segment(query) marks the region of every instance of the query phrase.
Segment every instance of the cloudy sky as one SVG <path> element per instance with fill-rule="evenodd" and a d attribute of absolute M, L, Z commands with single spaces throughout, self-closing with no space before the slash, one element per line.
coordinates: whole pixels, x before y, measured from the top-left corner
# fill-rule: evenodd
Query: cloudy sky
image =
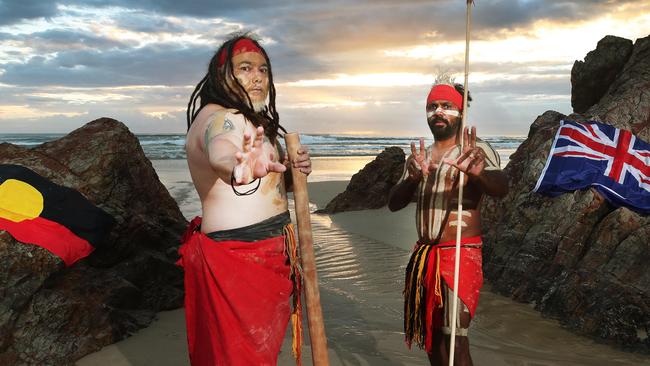
<path fill-rule="evenodd" d="M 277 102 L 282 124 L 289 130 L 310 133 L 326 133 L 416 136 L 427 134 L 423 101 L 438 71 L 452 73 L 462 83 L 465 37 L 465 0 L 392 1 L 340 1 L 120 0 L 98 0 L 14 1 L 0 0 L 0 133 L 25 132 L 67 132 L 103 115 L 125 122 L 136 133 L 181 133 L 185 131 L 185 109 L 192 90 L 205 73 L 208 61 L 222 41 L 234 31 L 251 30 L 258 36 L 270 55 L 278 94 Z M 470 63 L 470 90 L 475 98 L 469 111 L 469 121 L 484 135 L 524 135 L 536 116 L 550 109 L 570 114 L 570 70 L 575 60 L 581 60 L 608 33 L 633 40 L 650 35 L 650 1 L 595 0 L 591 1 L 477 0 L 474 8 Z"/>

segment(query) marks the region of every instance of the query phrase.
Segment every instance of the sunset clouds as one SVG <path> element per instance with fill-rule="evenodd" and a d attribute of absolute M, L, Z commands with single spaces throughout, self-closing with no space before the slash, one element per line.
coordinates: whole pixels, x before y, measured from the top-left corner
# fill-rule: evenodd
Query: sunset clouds
<path fill-rule="evenodd" d="M 67 132 L 95 118 L 108 115 L 124 122 L 135 132 L 160 133 L 185 131 L 185 109 L 190 95 L 217 47 L 231 32 L 249 30 L 257 34 L 270 55 L 278 93 L 277 104 L 283 126 L 302 132 L 395 134 L 413 136 L 426 134 L 423 100 L 438 71 L 452 72 L 462 82 L 464 49 L 465 1 L 271 1 L 106 1 L 91 0 L 42 2 L 0 1 L 0 132 Z M 469 111 L 470 121 L 484 134 L 524 134 L 535 117 L 549 109 L 570 114 L 570 71 L 574 61 L 583 58 L 604 35 L 612 34 L 633 40 L 650 35 L 650 5 L 645 1 L 590 1 L 478 0 L 473 10 L 474 22 L 471 49 L 470 89 L 474 98 Z"/>

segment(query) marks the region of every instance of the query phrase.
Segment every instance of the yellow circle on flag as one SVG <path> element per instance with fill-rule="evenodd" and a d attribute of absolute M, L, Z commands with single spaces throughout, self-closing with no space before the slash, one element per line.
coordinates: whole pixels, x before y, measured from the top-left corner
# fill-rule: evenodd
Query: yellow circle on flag
<path fill-rule="evenodd" d="M 0 217 L 15 222 L 20 222 L 27 219 L 32 219 L 37 217 L 42 213 L 44 201 L 42 194 L 36 188 L 25 182 L 13 179 L 6 179 L 0 186 Z"/>

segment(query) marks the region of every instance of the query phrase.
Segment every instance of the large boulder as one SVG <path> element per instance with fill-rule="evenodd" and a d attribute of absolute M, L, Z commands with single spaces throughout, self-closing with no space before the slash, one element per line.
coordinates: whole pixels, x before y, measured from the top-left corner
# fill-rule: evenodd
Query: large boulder
<path fill-rule="evenodd" d="M 629 130 L 645 141 L 650 142 L 650 36 L 636 40 L 632 54 L 617 78 L 610 86 L 607 92 L 596 105 L 592 106 L 584 115 L 592 119 L 605 122 L 620 128 Z"/>
<path fill-rule="evenodd" d="M 83 356 L 124 338 L 150 323 L 157 311 L 182 307 L 182 271 L 174 265 L 180 237 L 186 222 L 178 207 L 158 178 L 150 162 L 145 156 L 136 137 L 120 122 L 105 117 L 89 123 L 60 139 L 29 149 L 5 143 L 0 145 L 0 164 L 16 164 L 25 166 L 56 183 L 79 191 L 90 201 L 114 217 L 116 224 L 102 248 L 70 267 L 65 267 L 60 259 L 41 247 L 18 242 L 6 232 L 0 231 L 0 323 L 0 365 L 70 365 Z"/>
<path fill-rule="evenodd" d="M 334 213 L 348 211 L 380 208 L 387 204 L 389 191 L 397 183 L 403 172 L 405 160 L 405 153 L 401 148 L 393 146 L 387 148 L 378 155 L 374 160 L 369 163 L 359 172 L 353 175 L 345 191 L 339 194 L 327 204 L 324 209 L 316 211 L 318 213 Z"/>
<path fill-rule="evenodd" d="M 613 36 L 607 36 L 599 41 L 596 49 L 588 53 L 583 61 L 576 60 L 571 71 L 571 83 L 572 87 L 571 102 L 574 112 L 579 113 L 587 112 L 588 108 L 596 104 L 607 91 L 627 62 L 632 52 L 633 44 L 631 40 Z"/>
<path fill-rule="evenodd" d="M 532 192 L 545 164 L 553 139 L 563 115 L 557 112 L 549 111 L 538 117 L 531 127 L 528 137 L 511 157 L 505 171 L 509 178 L 510 191 L 503 199 L 485 199 L 482 208 L 484 239 L 484 271 L 494 290 L 520 301 L 531 302 L 544 314 L 556 318 L 573 330 L 630 349 L 650 352 L 650 273 L 646 264 L 650 261 L 650 217 L 640 215 L 625 208 L 613 208 L 594 190 L 589 189 L 565 194 L 551 198 Z M 569 115 L 569 119 L 580 121 L 591 119 L 609 123 L 617 127 L 631 130 L 644 140 L 650 141 L 650 60 L 650 36 L 636 41 L 631 55 L 598 103 L 590 107 L 586 113 Z"/>

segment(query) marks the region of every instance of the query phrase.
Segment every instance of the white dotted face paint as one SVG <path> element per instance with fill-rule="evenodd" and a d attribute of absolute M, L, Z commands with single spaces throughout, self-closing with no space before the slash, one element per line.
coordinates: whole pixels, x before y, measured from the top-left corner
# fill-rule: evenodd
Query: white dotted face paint
<path fill-rule="evenodd" d="M 446 114 L 447 116 L 451 116 L 458 117 L 461 113 L 457 110 L 449 110 L 439 107 L 435 110 L 427 111 L 427 118 L 431 118 L 437 113 L 441 113 L 439 112 Z"/>

